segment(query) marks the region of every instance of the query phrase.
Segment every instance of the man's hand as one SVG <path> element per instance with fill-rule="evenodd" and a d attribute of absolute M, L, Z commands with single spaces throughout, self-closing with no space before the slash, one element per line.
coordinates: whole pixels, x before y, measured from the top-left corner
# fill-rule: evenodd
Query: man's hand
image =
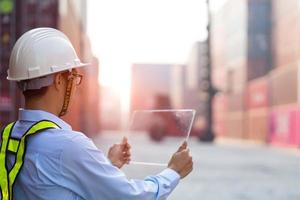
<path fill-rule="evenodd" d="M 130 161 L 130 157 L 131 155 L 130 150 L 131 146 L 129 145 L 128 140 L 125 136 L 120 144 L 115 144 L 111 147 L 110 148 L 108 153 L 108 157 L 113 165 L 119 168 L 121 168 L 124 164 L 128 164 Z"/>
<path fill-rule="evenodd" d="M 193 169 L 193 163 L 192 158 L 189 153 L 189 149 L 187 147 L 187 142 L 185 141 L 173 155 L 170 161 L 169 160 L 168 168 L 172 169 L 177 172 L 180 176 L 182 178 L 183 178 L 189 174 Z"/>

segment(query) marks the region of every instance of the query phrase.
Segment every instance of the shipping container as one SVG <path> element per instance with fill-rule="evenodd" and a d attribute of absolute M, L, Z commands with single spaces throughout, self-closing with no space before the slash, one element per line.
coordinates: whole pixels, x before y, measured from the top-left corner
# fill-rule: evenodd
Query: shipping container
<path fill-rule="evenodd" d="M 271 111 L 270 126 L 270 135 L 269 137 L 272 144 L 287 146 L 293 146 L 300 147 L 300 122 L 299 124 L 300 118 L 300 105 L 298 104 L 290 104 L 292 105 L 279 106 L 273 107 Z"/>
<path fill-rule="evenodd" d="M 227 106 L 227 96 L 223 94 L 218 94 L 214 97 L 213 104 L 213 114 L 214 120 L 213 118 L 214 124 L 214 131 L 216 132 L 217 136 L 225 137 L 226 135 L 226 124 Z"/>
<path fill-rule="evenodd" d="M 18 97 L 16 86 L 16 84 L 7 80 L 7 71 L 9 63 L 10 53 L 14 44 L 16 40 L 16 28 L 17 16 L 16 18 L 17 11 L 15 5 L 15 1 L 12 0 L 6 3 L 12 3 L 12 7 L 6 7 L 0 6 L 0 66 L 0 128 L 1 128 L 10 122 L 16 120 L 17 114 L 17 106 L 19 103 L 20 98 L 16 98 Z"/>
<path fill-rule="evenodd" d="M 226 65 L 226 60 L 225 53 L 226 49 L 224 48 L 226 39 L 225 38 L 224 32 L 225 27 L 223 23 L 218 21 L 220 20 L 218 16 L 219 15 L 217 15 L 213 17 L 213 22 L 215 22 L 211 24 L 211 39 L 210 37 L 211 48 L 210 53 L 211 51 L 211 64 L 213 69 L 220 69 L 220 68 L 224 69 Z"/>
<path fill-rule="evenodd" d="M 248 28 L 247 39 L 247 80 L 252 80 L 260 77 L 266 75 L 270 71 L 272 64 L 272 59 L 271 55 L 272 53 L 271 49 L 272 45 L 271 17 L 272 17 L 271 6 L 272 0 L 248 0 L 248 19 L 247 23 L 248 25 L 247 30 Z"/>
<path fill-rule="evenodd" d="M 299 12 L 300 6 L 298 1 L 275 0 L 273 3 L 273 26 L 272 30 L 273 34 L 273 43 L 274 65 L 276 67 L 288 67 L 292 63 L 296 62 L 299 58 L 300 52 L 300 40 L 299 36 L 300 32 L 300 14 Z"/>
<path fill-rule="evenodd" d="M 245 89 L 246 88 L 247 78 L 246 74 L 247 72 L 246 64 L 245 62 L 241 60 L 242 61 L 237 62 L 233 65 L 232 65 L 233 67 L 228 68 L 227 75 L 227 83 L 228 87 L 227 88 L 227 92 L 232 93 L 238 93 Z"/>
<path fill-rule="evenodd" d="M 289 67 L 274 69 L 270 74 L 270 87 L 271 101 L 271 105 L 275 106 L 279 105 L 290 104 L 295 103 L 299 101 L 299 83 L 300 69 L 297 63 L 293 64 L 292 63 Z"/>
<path fill-rule="evenodd" d="M 264 143 L 268 141 L 269 127 L 269 108 L 258 108 L 256 109 L 252 109 L 246 112 L 246 122 L 245 127 L 246 125 L 246 138 L 250 140 L 261 141 L 259 142 L 264 142 Z"/>
<path fill-rule="evenodd" d="M 235 83 L 233 90 L 237 87 L 239 91 L 241 87 L 243 87 L 246 77 L 245 71 L 245 67 L 247 63 L 247 45 L 246 41 L 247 37 L 247 1 L 243 0 L 233 0 L 227 2 L 219 12 L 212 15 L 211 51 L 212 65 L 214 71 L 213 72 L 214 81 L 218 82 L 220 77 L 221 79 L 226 78 L 229 86 L 231 83 Z M 220 76 L 220 72 L 219 69 L 224 71 L 225 76 Z M 217 84 L 221 86 L 221 84 Z M 220 88 L 224 90 L 224 88 Z M 232 88 L 228 88 L 229 90 Z"/>
<path fill-rule="evenodd" d="M 58 12 L 59 0 L 45 0 L 41 1 L 33 0 L 16 0 L 16 6 L 18 11 L 17 14 L 17 29 L 18 37 L 22 35 L 25 32 L 33 28 L 40 27 L 50 27 L 57 28 L 58 26 L 58 20 L 59 14 Z"/>
<path fill-rule="evenodd" d="M 243 89 L 242 91 L 234 93 L 232 93 L 228 94 L 228 111 L 243 111 L 245 108 L 245 93 Z"/>
<path fill-rule="evenodd" d="M 261 78 L 253 80 L 249 82 L 247 87 L 246 102 L 246 109 L 252 109 L 266 107 L 270 105 L 269 101 L 270 101 L 269 81 L 269 76 L 266 76 Z"/>
<path fill-rule="evenodd" d="M 245 130 L 245 113 L 240 111 L 236 112 L 227 112 L 226 119 L 226 136 L 232 138 L 240 139 L 244 139 L 246 137 Z"/>

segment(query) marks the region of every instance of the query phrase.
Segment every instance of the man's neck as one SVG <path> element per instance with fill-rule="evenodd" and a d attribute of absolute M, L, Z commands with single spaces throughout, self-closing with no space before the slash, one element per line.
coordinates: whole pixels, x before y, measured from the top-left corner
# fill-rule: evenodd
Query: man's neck
<path fill-rule="evenodd" d="M 42 110 L 53 114 L 57 116 L 58 116 L 58 114 L 57 109 L 56 109 L 52 106 L 50 105 L 52 104 L 45 102 L 47 101 L 36 101 L 30 100 L 32 101 L 25 101 L 25 109 L 36 110 Z"/>

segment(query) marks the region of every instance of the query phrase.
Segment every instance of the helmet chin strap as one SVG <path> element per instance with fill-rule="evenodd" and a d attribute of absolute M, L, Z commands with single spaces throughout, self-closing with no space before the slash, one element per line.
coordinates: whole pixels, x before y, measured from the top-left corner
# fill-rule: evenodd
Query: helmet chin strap
<path fill-rule="evenodd" d="M 70 101 L 71 94 L 72 90 L 73 83 L 73 79 L 68 79 L 66 90 L 65 97 L 64 95 L 64 100 L 62 108 L 59 114 L 59 117 L 63 116 L 67 113 Z"/>

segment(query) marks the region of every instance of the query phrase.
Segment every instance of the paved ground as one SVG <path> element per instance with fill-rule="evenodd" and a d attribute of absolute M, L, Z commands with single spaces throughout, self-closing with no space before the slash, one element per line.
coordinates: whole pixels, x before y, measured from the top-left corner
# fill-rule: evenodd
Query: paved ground
<path fill-rule="evenodd" d="M 194 170 L 191 175 L 182 181 L 169 198 L 169 200 L 270 200 L 300 200 L 300 151 L 288 151 L 260 145 L 251 145 L 244 143 L 234 143 L 224 142 L 211 145 L 200 143 L 195 139 L 190 139 L 190 146 L 194 159 Z M 169 154 L 182 141 L 177 138 L 167 138 L 163 143 L 153 143 L 146 137 L 136 137 L 131 139 L 133 148 L 134 159 L 141 161 L 154 161 L 163 162 L 168 160 Z M 142 178 L 147 175 L 159 172 L 164 167 L 148 166 L 130 165 L 123 169 L 129 178 Z M 105 151 L 107 151 L 109 145 L 115 142 L 120 138 L 119 134 L 110 134 L 106 133 L 94 139 L 97 146 Z"/>

